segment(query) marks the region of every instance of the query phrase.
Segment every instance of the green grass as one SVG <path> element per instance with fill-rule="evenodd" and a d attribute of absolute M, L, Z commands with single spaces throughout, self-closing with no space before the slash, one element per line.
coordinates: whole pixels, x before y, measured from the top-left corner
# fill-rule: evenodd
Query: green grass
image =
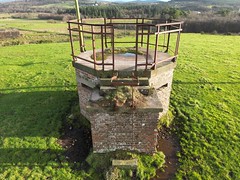
<path fill-rule="evenodd" d="M 240 158 L 239 154 L 240 150 L 240 145 L 239 141 L 240 135 L 239 131 L 240 127 L 240 96 L 239 92 L 240 86 L 240 77 L 239 48 L 240 36 L 203 35 L 189 34 L 183 34 L 181 43 L 180 56 L 177 68 L 174 75 L 173 90 L 171 98 L 171 104 L 175 112 L 176 119 L 174 121 L 176 131 L 180 140 L 181 152 L 179 155 L 181 164 L 177 174 L 178 179 L 240 179 Z"/>
<path fill-rule="evenodd" d="M 4 19 L 0 19 L 0 29 L 12 29 L 10 28 L 18 29 L 20 32 L 21 36 L 17 38 L 11 39 L 12 38 L 3 39 L 1 40 L 0 45 L 1 46 L 21 45 L 24 44 L 39 44 L 43 43 L 62 42 L 67 42 L 69 41 L 69 37 L 67 27 L 67 23 L 62 21 L 41 20 L 19 19 L 13 19 L 9 17 L 9 18 Z M 0 14 L 0 15 L 4 16 L 6 14 Z"/>
<path fill-rule="evenodd" d="M 59 131 L 61 126 L 63 117 L 70 107 L 72 99 L 77 97 L 74 71 L 71 65 L 69 55 L 69 48 L 68 44 L 46 44 L 44 45 L 31 45 L 7 47 L 1 48 L 0 63 L 1 61 L 0 72 L 0 132 L 1 136 L 0 141 L 0 179 L 28 179 L 62 178 L 73 179 L 78 177 L 79 171 L 75 175 L 66 160 L 62 154 L 63 150 L 56 142 L 60 135 Z"/>
<path fill-rule="evenodd" d="M 21 30 L 34 31 L 46 32 L 63 33 L 68 33 L 67 27 L 67 23 L 65 22 L 59 21 L 55 21 L 55 23 L 48 23 L 48 21 L 46 20 L 38 20 L 20 19 L 13 19 L 9 18 L 11 19 L 0 19 L 0 28 L 16 28 Z"/>
<path fill-rule="evenodd" d="M 92 173 L 91 172 L 75 171 L 71 169 L 71 165 L 62 154 L 64 150 L 56 142 L 60 135 L 59 131 L 64 117 L 71 105 L 72 100 L 77 98 L 74 70 L 71 65 L 70 48 L 69 43 L 53 43 L 51 44 L 26 45 L 7 47 L 1 47 L 0 52 L 0 153 L 0 179 L 71 179 L 80 179 Z M 195 34 L 183 34 L 181 39 L 180 56 L 174 76 L 173 89 L 171 99 L 171 109 L 175 117 L 174 122 L 174 130 L 180 139 L 181 150 L 178 154 L 180 166 L 176 175 L 177 179 L 240 179 L 240 162 L 239 155 L 240 149 L 239 138 L 240 120 L 239 91 L 240 87 L 239 62 L 239 48 L 240 36 L 205 35 Z"/>
<path fill-rule="evenodd" d="M 109 165 L 115 154 L 91 155 L 87 158 L 89 170 L 83 170 L 75 171 L 70 167 L 81 167 L 82 161 L 75 164 L 68 162 L 64 154 L 64 149 L 56 142 L 61 135 L 60 130 L 64 119 L 71 108 L 72 102 L 78 102 L 74 69 L 71 64 L 70 51 L 69 43 L 61 43 L 57 44 L 53 43 L 52 44 L 30 45 L 10 46 L 1 48 L 0 65 L 0 132 L 1 136 L 0 141 L 0 179 L 77 179 L 102 179 L 109 167 Z M 161 167 L 164 162 L 164 155 L 160 153 L 153 157 L 132 154 L 139 159 L 140 163 L 142 161 L 141 167 L 139 167 L 140 177 L 155 175 L 155 167 Z M 103 171 L 99 171 L 97 167 L 101 167 Z M 150 164 L 145 162 L 152 162 Z"/>

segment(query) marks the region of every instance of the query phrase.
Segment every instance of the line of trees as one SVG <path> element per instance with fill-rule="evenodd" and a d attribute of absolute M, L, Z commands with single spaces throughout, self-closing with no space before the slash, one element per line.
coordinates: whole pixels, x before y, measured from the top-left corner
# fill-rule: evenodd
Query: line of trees
<path fill-rule="evenodd" d="M 83 17 L 88 18 L 93 18 L 102 17 L 111 18 L 116 17 L 114 18 L 133 17 L 142 17 L 149 18 L 158 17 L 163 17 L 167 15 L 170 19 L 171 18 L 175 19 L 187 15 L 187 12 L 173 7 L 163 6 L 159 4 L 153 5 L 134 5 L 130 4 L 126 5 L 122 5 L 118 4 L 120 5 L 106 6 L 84 6 L 80 7 L 80 10 Z M 58 14 L 75 14 L 75 9 L 66 9 L 64 10 L 58 10 Z"/>
<path fill-rule="evenodd" d="M 193 20 L 189 20 L 187 19 L 184 23 L 184 32 L 195 33 L 214 33 L 214 34 L 218 33 L 227 34 L 236 33 L 240 33 L 240 19 L 221 18 L 214 17 L 214 18 L 209 19 Z"/>

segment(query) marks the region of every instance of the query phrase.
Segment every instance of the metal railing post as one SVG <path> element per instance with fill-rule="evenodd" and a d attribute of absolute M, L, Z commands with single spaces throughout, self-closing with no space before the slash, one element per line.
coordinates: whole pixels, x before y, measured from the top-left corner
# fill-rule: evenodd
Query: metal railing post
<path fill-rule="evenodd" d="M 94 28 L 95 27 L 91 26 L 92 36 L 92 42 L 93 54 L 94 66 L 94 70 L 96 70 L 96 53 L 95 40 L 94 32 Z"/>
<path fill-rule="evenodd" d="M 104 72 L 104 36 L 103 38 L 104 35 L 103 30 L 103 26 L 101 26 L 101 47 L 102 61 L 102 69 Z"/>
<path fill-rule="evenodd" d="M 149 51 L 149 47 L 150 33 L 150 26 L 148 26 L 148 30 L 147 41 L 147 45 L 146 58 L 146 63 L 145 70 L 147 70 L 148 64 Z"/>
<path fill-rule="evenodd" d="M 107 42 L 107 38 L 106 31 L 107 33 L 107 28 L 106 23 L 107 25 L 106 20 L 106 18 L 104 18 L 104 23 L 105 37 L 105 48 L 107 48 L 108 47 Z"/>
<path fill-rule="evenodd" d="M 72 55 L 71 53 L 72 59 L 74 61 L 75 61 L 74 54 L 73 41 L 72 35 L 70 22 L 68 22 L 68 26 L 70 41 L 71 49 Z"/>
<path fill-rule="evenodd" d="M 114 53 L 115 49 L 114 36 L 114 28 L 113 24 L 111 29 L 112 37 L 111 35 L 112 40 L 111 38 L 112 44 L 112 60 L 113 68 L 113 72 L 115 69 L 115 57 Z"/>
<path fill-rule="evenodd" d="M 178 32 L 176 44 L 175 51 L 175 55 L 176 57 L 175 57 L 174 61 L 176 61 L 176 58 L 178 54 L 179 47 L 180 37 L 180 30 Z M 179 29 L 181 29 L 181 25 L 180 23 L 180 28 Z"/>
<path fill-rule="evenodd" d="M 169 48 L 170 41 L 170 37 L 171 33 L 168 33 L 167 46 L 167 48 L 165 52 L 168 52 Z M 171 26 L 169 26 L 171 25 L 167 26 L 167 30 L 170 31 L 171 30 Z"/>
<path fill-rule="evenodd" d="M 160 28 L 161 27 L 157 26 L 157 32 L 156 36 L 155 45 L 154 60 L 154 69 L 156 69 L 157 55 L 158 48 L 159 38 L 159 34 Z"/>
<path fill-rule="evenodd" d="M 135 47 L 136 45 L 135 49 L 136 47 L 135 61 L 135 71 L 137 71 L 138 59 L 138 35 L 139 37 L 138 32 L 138 27 L 139 27 L 137 23 L 136 25 L 136 40 Z"/>
<path fill-rule="evenodd" d="M 144 25 L 144 18 L 142 18 L 142 27 L 141 31 L 142 29 L 141 33 L 142 31 L 141 40 L 141 48 L 143 45 L 143 38 L 144 28 L 143 23 Z"/>

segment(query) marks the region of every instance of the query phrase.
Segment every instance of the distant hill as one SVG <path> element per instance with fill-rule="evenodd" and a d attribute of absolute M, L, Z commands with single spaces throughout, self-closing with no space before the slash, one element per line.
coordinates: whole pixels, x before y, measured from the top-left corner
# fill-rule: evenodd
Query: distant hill
<path fill-rule="evenodd" d="M 97 1 L 98 2 L 169 2 L 167 1 L 176 2 L 186 2 L 209 3 L 240 3 L 240 1 L 238 0 L 79 0 L 80 3 L 92 3 Z M 73 2 L 74 0 L 41 0 L 0 0 L 0 3 L 6 2 L 17 1 L 33 2 L 56 3 L 71 1 Z"/>
<path fill-rule="evenodd" d="M 0 3 L 6 2 L 10 2 L 15 0 L 0 0 Z"/>

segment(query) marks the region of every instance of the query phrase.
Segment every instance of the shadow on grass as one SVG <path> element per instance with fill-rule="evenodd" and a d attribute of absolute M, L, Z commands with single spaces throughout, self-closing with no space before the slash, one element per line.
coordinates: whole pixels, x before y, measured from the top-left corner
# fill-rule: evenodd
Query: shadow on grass
<path fill-rule="evenodd" d="M 73 101 L 76 101 L 77 97 L 77 92 L 73 91 L 47 91 L 39 92 L 24 92 L 4 94 L 2 93 L 0 96 L 0 128 L 1 136 L 4 137 L 59 137 L 59 131 L 62 125 L 62 120 L 69 111 L 71 107 Z"/>
<path fill-rule="evenodd" d="M 68 88 L 72 88 L 78 86 L 76 85 L 69 85 L 65 86 L 37 86 L 27 87 L 23 87 L 15 88 L 17 87 L 11 88 L 0 89 L 0 95 L 1 93 L 1 92 L 10 91 L 25 90 L 32 90 L 47 89 L 56 89 L 60 88 L 58 89 Z"/>
<path fill-rule="evenodd" d="M 65 151 L 61 150 L 44 149 L 30 148 L 8 148 L 4 149 L 0 149 L 0 153 L 1 167 L 5 167 L 16 166 L 20 167 L 21 166 L 26 166 L 33 167 L 35 166 L 43 168 L 48 165 L 52 166 L 53 167 L 62 167 L 61 163 L 62 159 L 61 158 L 61 154 Z"/>
<path fill-rule="evenodd" d="M 24 67 L 38 64 L 48 64 L 45 62 L 26 62 L 28 63 L 20 64 L 15 63 L 13 64 L 3 64 L 0 66 L 17 66 Z"/>
<path fill-rule="evenodd" d="M 69 126 L 67 118 L 71 112 L 72 106 L 78 105 L 78 98 L 77 91 L 65 91 L 47 91 L 25 92 L 4 93 L 0 93 L 0 136 L 0 167 L 9 166 L 39 166 L 39 167 L 48 165 L 53 166 L 60 166 L 62 162 L 83 162 L 89 153 L 91 148 L 91 133 L 89 127 L 88 129 L 81 125 L 81 119 L 78 117 L 72 120 L 71 125 L 79 124 L 75 127 L 69 128 Z M 43 87 L 30 87 L 28 89 L 39 89 Z M 78 107 L 74 109 L 80 109 Z"/>

